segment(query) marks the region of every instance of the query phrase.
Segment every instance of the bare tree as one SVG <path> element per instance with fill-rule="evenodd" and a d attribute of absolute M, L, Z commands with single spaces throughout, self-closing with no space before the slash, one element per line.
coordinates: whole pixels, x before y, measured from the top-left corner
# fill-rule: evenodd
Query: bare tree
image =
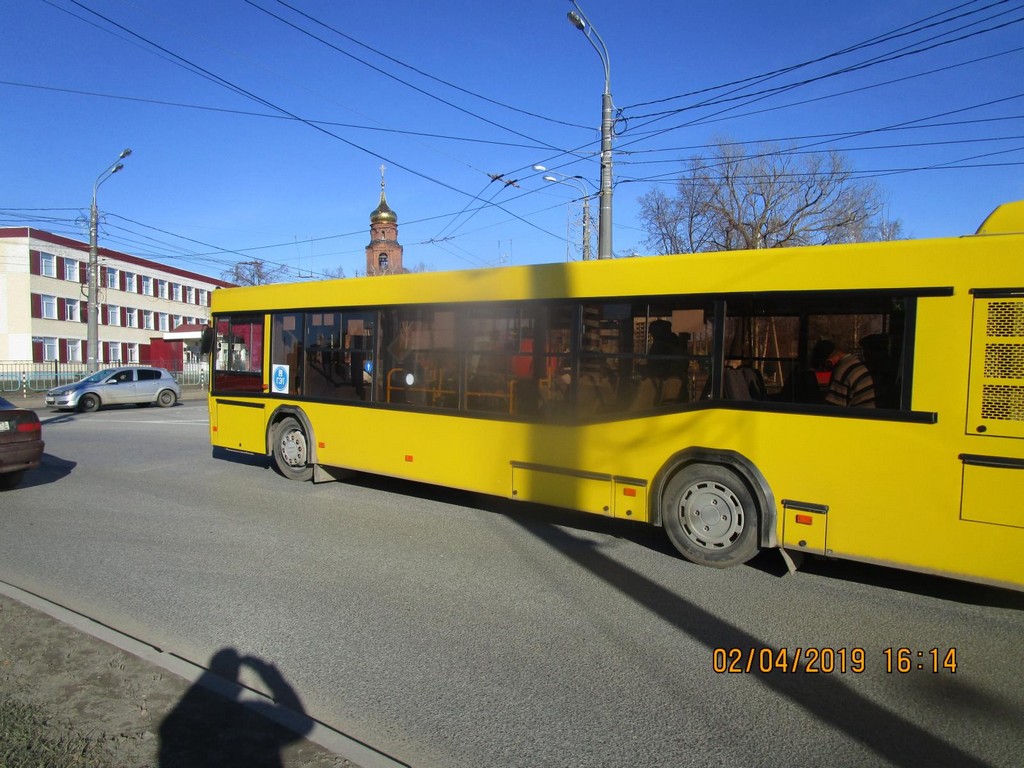
<path fill-rule="evenodd" d="M 322 279 L 342 279 L 347 278 L 343 267 L 339 266 L 338 267 L 326 269 L 322 273 Z"/>
<path fill-rule="evenodd" d="M 893 239 L 900 234 L 900 223 L 884 220 L 881 196 L 873 184 L 855 180 L 844 156 L 837 152 L 800 155 L 768 144 L 749 151 L 746 146 L 719 139 L 709 154 L 692 157 L 686 163 L 672 196 L 657 188 L 640 197 L 641 219 L 648 233 L 645 245 L 661 253 L 699 252 L 852 242 L 870 239 Z"/>
<path fill-rule="evenodd" d="M 262 260 L 257 259 L 249 261 L 238 262 L 220 274 L 224 279 L 237 285 L 246 286 L 254 286 L 283 281 L 287 275 L 288 267 L 284 265 L 272 265 Z"/>

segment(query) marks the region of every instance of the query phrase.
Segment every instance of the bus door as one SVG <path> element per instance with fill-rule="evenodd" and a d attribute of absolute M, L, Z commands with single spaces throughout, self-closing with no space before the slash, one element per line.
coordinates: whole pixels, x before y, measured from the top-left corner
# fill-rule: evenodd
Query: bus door
<path fill-rule="evenodd" d="M 963 466 L 963 482 L 960 519 L 1024 528 L 1024 508 L 1019 502 L 1024 496 L 1024 459 L 1020 441 L 1024 436 L 1024 289 L 1008 290 L 974 290 L 974 317 L 966 431 L 972 438 L 972 449 L 960 455 Z"/>

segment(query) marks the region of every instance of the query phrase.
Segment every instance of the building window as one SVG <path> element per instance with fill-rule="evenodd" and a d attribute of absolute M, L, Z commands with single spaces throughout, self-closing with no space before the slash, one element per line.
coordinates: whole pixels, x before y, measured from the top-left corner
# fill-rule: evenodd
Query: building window
<path fill-rule="evenodd" d="M 42 339 L 43 351 L 43 361 L 48 362 L 58 360 L 58 346 L 57 339 L 52 337 L 45 337 Z"/>
<path fill-rule="evenodd" d="M 180 315 L 173 315 L 172 320 L 172 330 L 176 329 L 183 324 L 183 317 Z"/>
<path fill-rule="evenodd" d="M 80 322 L 80 302 L 76 300 L 68 299 L 65 302 L 65 320 L 76 322 Z"/>
<path fill-rule="evenodd" d="M 66 339 L 67 362 L 72 363 L 82 363 L 82 341 L 78 339 Z"/>
<path fill-rule="evenodd" d="M 149 276 L 142 276 L 142 293 L 147 296 L 154 296 L 153 285 L 153 278 Z"/>
<path fill-rule="evenodd" d="M 207 294 L 208 292 L 204 289 L 198 289 L 198 304 L 201 306 L 207 306 Z"/>
<path fill-rule="evenodd" d="M 107 305 L 107 325 L 112 326 L 116 326 L 120 325 L 120 307 L 116 305 Z"/>
<path fill-rule="evenodd" d="M 131 328 L 138 328 L 138 310 L 133 308 L 127 308 L 125 311 L 125 326 Z"/>
<path fill-rule="evenodd" d="M 79 278 L 79 266 L 77 261 L 72 259 L 66 259 L 64 263 L 64 279 L 68 281 L 78 282 Z"/>
<path fill-rule="evenodd" d="M 150 330 L 154 330 L 154 323 L 153 312 L 148 310 L 143 310 L 144 329 Z"/>
<path fill-rule="evenodd" d="M 124 272 L 125 287 L 125 291 L 133 293 L 137 293 L 136 280 L 136 274 L 129 272 Z"/>
<path fill-rule="evenodd" d="M 158 313 L 159 321 L 159 330 L 165 332 L 169 331 L 169 315 L 166 313 Z"/>
<path fill-rule="evenodd" d="M 158 290 L 159 298 L 165 299 L 169 299 L 168 282 L 164 280 L 158 280 Z"/>
<path fill-rule="evenodd" d="M 191 304 L 195 303 L 195 287 L 188 287 L 186 293 L 187 299 L 187 303 Z"/>
<path fill-rule="evenodd" d="M 56 277 L 56 258 L 53 254 L 45 252 L 40 252 L 40 275 L 48 277 Z"/>
<path fill-rule="evenodd" d="M 41 295 L 41 309 L 42 317 L 46 319 L 57 319 L 57 299 L 53 296 Z"/>
<path fill-rule="evenodd" d="M 180 302 L 182 301 L 182 285 L 174 282 L 173 287 L 173 300 Z"/>
<path fill-rule="evenodd" d="M 139 345 L 136 343 L 130 343 L 126 345 L 127 357 L 125 363 L 136 364 L 139 362 Z"/>
<path fill-rule="evenodd" d="M 107 361 L 111 363 L 121 363 L 121 346 L 120 342 L 109 342 L 106 344 L 107 350 Z"/>
<path fill-rule="evenodd" d="M 108 267 L 106 270 L 106 287 L 109 289 L 119 289 L 118 278 L 118 270 Z"/>

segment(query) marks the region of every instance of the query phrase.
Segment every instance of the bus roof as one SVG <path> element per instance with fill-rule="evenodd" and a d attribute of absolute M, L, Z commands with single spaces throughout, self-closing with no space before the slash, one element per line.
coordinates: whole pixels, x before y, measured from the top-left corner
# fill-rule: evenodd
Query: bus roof
<path fill-rule="evenodd" d="M 976 232 L 977 235 L 1024 233 L 1024 201 L 1017 201 L 1000 205 L 989 215 Z"/>

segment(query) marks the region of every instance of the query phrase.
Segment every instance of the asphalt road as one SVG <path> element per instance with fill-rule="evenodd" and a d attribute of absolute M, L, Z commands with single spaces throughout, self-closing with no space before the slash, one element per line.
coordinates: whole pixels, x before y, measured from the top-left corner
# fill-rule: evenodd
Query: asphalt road
<path fill-rule="evenodd" d="M 204 402 L 191 400 L 171 409 L 125 408 L 90 414 L 45 414 L 46 464 L 19 488 L 0 496 L 0 579 L 68 606 L 161 648 L 203 664 L 224 647 L 275 664 L 311 715 L 416 768 L 597 766 L 1018 766 L 1024 746 L 1024 595 L 853 564 L 813 562 L 797 575 L 787 575 L 776 552 L 761 556 L 749 566 L 723 571 L 695 567 L 676 556 L 656 529 L 371 477 L 321 485 L 288 483 L 261 461 L 210 450 Z M 955 672 L 940 665 L 955 658 Z"/>

